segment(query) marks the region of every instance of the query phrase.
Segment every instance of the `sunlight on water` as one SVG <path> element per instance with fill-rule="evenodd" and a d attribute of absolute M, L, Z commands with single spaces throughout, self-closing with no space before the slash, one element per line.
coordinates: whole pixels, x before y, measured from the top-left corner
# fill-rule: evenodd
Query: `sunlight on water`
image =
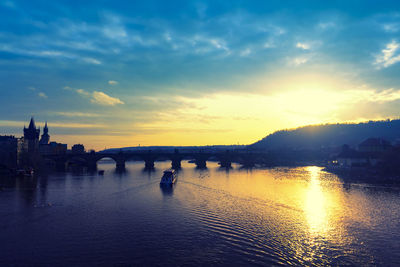
<path fill-rule="evenodd" d="M 328 231 L 329 219 L 327 213 L 327 208 L 329 208 L 326 202 L 329 201 L 326 197 L 320 185 L 320 169 L 322 168 L 311 166 L 313 167 L 307 167 L 307 171 L 309 172 L 309 176 L 310 180 L 309 185 L 305 194 L 305 201 L 304 210 L 306 214 L 307 221 L 309 225 L 310 231 L 313 235 L 319 234 L 322 235 Z"/>
<path fill-rule="evenodd" d="M 400 237 L 400 195 L 398 190 L 390 191 L 369 185 L 349 185 L 318 167 L 311 167 L 259 169 L 243 169 L 236 165 L 231 169 L 221 169 L 216 162 L 207 162 L 208 169 L 199 170 L 187 162 L 182 162 L 182 168 L 178 173 L 177 182 L 172 188 L 164 188 L 159 185 L 163 170 L 170 167 L 170 162 L 157 162 L 155 171 L 144 171 L 142 162 L 129 162 L 125 172 L 116 172 L 114 161 L 99 163 L 99 168 L 105 170 L 104 176 L 93 173 L 75 173 L 53 174 L 35 179 L 21 179 L 2 182 L 0 194 L 1 226 L 0 242 L 8 245 L 2 249 L 7 258 L 0 258 L 0 266 L 25 265 L 55 265 L 61 259 L 69 258 L 68 265 L 84 265 L 88 263 L 103 265 L 159 265 L 162 257 L 162 263 L 168 265 L 225 265 L 234 262 L 240 265 L 300 265 L 315 266 L 338 265 L 392 265 L 400 260 L 398 241 Z"/>

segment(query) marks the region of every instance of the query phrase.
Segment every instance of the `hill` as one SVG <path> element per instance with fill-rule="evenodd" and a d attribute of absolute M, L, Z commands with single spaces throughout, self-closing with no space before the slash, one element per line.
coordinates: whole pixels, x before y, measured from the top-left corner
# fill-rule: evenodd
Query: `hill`
<path fill-rule="evenodd" d="M 249 146 L 251 148 L 256 149 L 277 150 L 284 149 L 297 150 L 310 149 L 312 150 L 324 148 L 333 148 L 347 144 L 351 146 L 356 146 L 364 140 L 370 137 L 380 137 L 392 142 L 398 141 L 400 138 L 400 120 L 388 120 L 384 121 L 371 121 L 364 123 L 335 124 L 315 125 L 306 126 L 290 130 L 281 130 L 267 136 L 261 140 Z"/>

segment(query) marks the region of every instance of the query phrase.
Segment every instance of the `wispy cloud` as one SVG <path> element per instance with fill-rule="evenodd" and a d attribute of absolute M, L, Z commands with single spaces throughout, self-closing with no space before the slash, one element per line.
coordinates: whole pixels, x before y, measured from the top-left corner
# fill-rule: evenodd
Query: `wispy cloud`
<path fill-rule="evenodd" d="M 98 60 L 94 58 L 86 57 L 82 59 L 84 62 L 97 65 L 101 64 L 101 61 Z"/>
<path fill-rule="evenodd" d="M 109 80 L 108 83 L 110 85 L 117 85 L 118 83 L 118 81 L 113 80 Z"/>
<path fill-rule="evenodd" d="M 383 28 L 385 32 L 394 33 L 398 32 L 400 28 L 400 24 L 398 23 L 387 23 L 383 24 L 382 28 Z"/>
<path fill-rule="evenodd" d="M 56 115 L 67 117 L 102 117 L 103 115 L 93 113 L 79 112 L 54 112 L 55 116 Z"/>
<path fill-rule="evenodd" d="M 96 91 L 94 91 L 92 95 L 91 102 L 94 103 L 107 106 L 113 106 L 119 104 L 123 104 L 125 103 L 118 98 L 112 97 L 102 92 Z"/>
<path fill-rule="evenodd" d="M 62 128 L 103 128 L 106 126 L 103 124 L 90 124 L 84 123 L 64 122 L 54 122 L 48 121 L 49 127 Z M 0 120 L 0 126 L 15 127 L 22 127 L 25 123 L 26 125 L 26 121 L 18 121 Z M 44 124 L 44 122 L 35 122 L 38 124 Z"/>
<path fill-rule="evenodd" d="M 93 103 L 106 106 L 114 106 L 118 104 L 123 104 L 125 103 L 118 98 L 110 96 L 103 92 L 97 91 L 89 92 L 83 89 L 75 89 L 76 92 L 80 95 L 90 98 L 90 102 Z"/>
<path fill-rule="evenodd" d="M 15 3 L 13 1 L 7 0 L 8 1 L 4 1 L 0 4 L 6 7 L 11 9 L 15 9 L 16 7 Z"/>
<path fill-rule="evenodd" d="M 46 99 L 49 97 L 43 92 L 39 92 L 38 95 L 41 99 L 42 98 Z"/>
<path fill-rule="evenodd" d="M 249 48 L 247 48 L 243 50 L 240 52 L 240 55 L 244 57 L 250 55 L 252 52 L 253 51 Z"/>
<path fill-rule="evenodd" d="M 87 63 L 92 64 L 98 65 L 102 62 L 94 58 L 88 57 L 82 57 L 74 53 L 69 52 L 65 51 L 53 50 L 40 50 L 36 48 L 23 48 L 15 46 L 4 45 L 0 45 L 0 51 L 2 51 L 14 54 L 25 56 L 40 58 L 55 58 L 53 59 L 59 58 L 72 60 L 76 60 Z"/>
<path fill-rule="evenodd" d="M 317 28 L 323 30 L 331 29 L 332 28 L 336 27 L 336 23 L 332 22 L 321 22 L 317 24 Z"/>
<path fill-rule="evenodd" d="M 296 47 L 299 48 L 306 50 L 309 50 L 311 48 L 310 44 L 307 43 L 297 42 Z"/>
<path fill-rule="evenodd" d="M 388 89 L 379 91 L 370 89 L 368 90 L 353 90 L 345 91 L 345 95 L 348 96 L 349 101 L 360 102 L 360 101 L 369 102 L 383 103 L 396 101 L 400 99 L 400 91 L 393 88 Z"/>
<path fill-rule="evenodd" d="M 75 91 L 79 94 L 85 96 L 89 96 L 90 94 L 90 93 L 83 89 L 76 89 Z"/>
<path fill-rule="evenodd" d="M 374 63 L 378 68 L 382 68 L 382 67 L 386 68 L 400 61 L 400 54 L 398 53 L 399 45 L 400 44 L 395 41 L 391 41 L 393 42 L 387 44 L 385 49 L 382 50 L 380 54 L 376 57 L 376 59 Z"/>
<path fill-rule="evenodd" d="M 307 63 L 309 60 L 309 58 L 305 56 L 300 56 L 289 60 L 289 65 L 293 66 L 297 66 Z"/>

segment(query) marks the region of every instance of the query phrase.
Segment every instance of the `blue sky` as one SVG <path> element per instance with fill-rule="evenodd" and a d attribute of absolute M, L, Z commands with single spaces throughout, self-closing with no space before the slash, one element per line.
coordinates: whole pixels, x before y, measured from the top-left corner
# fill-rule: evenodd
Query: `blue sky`
<path fill-rule="evenodd" d="M 81 142 L 95 148 L 141 145 L 190 145 L 251 143 L 278 129 L 297 127 L 305 124 L 395 118 L 399 117 L 400 87 L 400 4 L 395 1 L 144 1 L 28 1 L 0 1 L 0 134 L 21 135 L 23 126 L 33 114 L 40 125 L 47 120 L 52 138 L 70 144 Z"/>

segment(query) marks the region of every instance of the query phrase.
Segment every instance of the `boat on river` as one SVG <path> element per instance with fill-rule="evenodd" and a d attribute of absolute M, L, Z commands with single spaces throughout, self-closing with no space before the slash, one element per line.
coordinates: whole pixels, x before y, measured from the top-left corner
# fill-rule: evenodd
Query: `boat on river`
<path fill-rule="evenodd" d="M 16 175 L 19 177 L 33 177 L 34 175 L 34 170 L 32 168 L 28 168 L 26 169 L 20 169 L 16 171 Z"/>
<path fill-rule="evenodd" d="M 175 183 L 176 181 L 176 173 L 174 169 L 167 169 L 169 170 L 165 170 L 161 179 L 160 184 L 163 185 L 171 185 Z"/>

